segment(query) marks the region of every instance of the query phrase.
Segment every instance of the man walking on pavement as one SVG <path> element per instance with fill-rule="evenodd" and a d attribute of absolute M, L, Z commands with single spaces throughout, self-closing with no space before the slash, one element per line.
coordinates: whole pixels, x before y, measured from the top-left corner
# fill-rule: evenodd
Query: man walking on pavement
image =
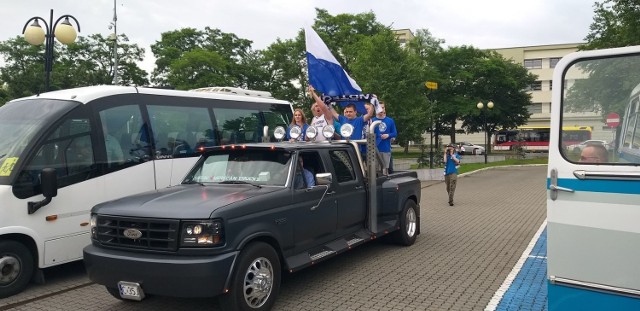
<path fill-rule="evenodd" d="M 458 172 L 457 167 L 460 163 L 460 157 L 456 152 L 453 144 L 448 144 L 444 152 L 444 157 L 445 169 L 444 173 L 445 177 L 445 184 L 448 195 L 449 200 L 448 202 L 450 206 L 453 206 L 454 204 L 453 200 L 457 182 L 457 176 Z"/>

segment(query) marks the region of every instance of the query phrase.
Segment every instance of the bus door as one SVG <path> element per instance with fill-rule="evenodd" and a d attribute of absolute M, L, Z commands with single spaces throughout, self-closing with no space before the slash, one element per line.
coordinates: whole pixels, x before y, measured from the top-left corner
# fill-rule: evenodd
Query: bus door
<path fill-rule="evenodd" d="M 640 47 L 582 52 L 566 55 L 555 68 L 553 84 L 563 86 L 552 90 L 551 136 L 547 180 L 548 306 L 550 310 L 640 310 L 640 159 L 627 156 L 640 148 L 640 125 L 635 114 L 627 112 L 638 110 L 624 108 L 636 104 L 640 87 Z M 563 139 L 570 136 L 563 132 L 563 125 L 581 124 L 592 128 L 592 138 L 599 141 L 579 147 L 567 147 Z M 607 120 L 606 116 L 612 112 L 618 113 L 622 120 Z M 628 146 L 615 148 L 611 146 Z"/>

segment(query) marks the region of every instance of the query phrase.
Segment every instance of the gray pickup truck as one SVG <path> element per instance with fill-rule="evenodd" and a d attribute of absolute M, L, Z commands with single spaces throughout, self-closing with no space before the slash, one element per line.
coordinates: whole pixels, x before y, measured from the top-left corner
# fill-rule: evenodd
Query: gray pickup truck
<path fill-rule="evenodd" d="M 377 176 L 374 169 L 365 169 L 356 143 L 347 141 L 326 143 L 263 143 L 216 147 L 206 151 L 180 185 L 127 197 L 95 206 L 92 210 L 91 229 L 92 244 L 84 248 L 84 258 L 89 277 L 92 281 L 105 286 L 109 293 L 118 299 L 141 300 L 147 295 L 183 297 L 219 297 L 224 310 L 268 310 L 273 305 L 279 290 L 282 271 L 295 272 L 349 250 L 358 245 L 385 236 L 402 245 L 412 245 L 420 231 L 420 184 L 415 172 L 399 172 L 386 176 Z M 375 178 L 367 178 L 372 172 Z"/>

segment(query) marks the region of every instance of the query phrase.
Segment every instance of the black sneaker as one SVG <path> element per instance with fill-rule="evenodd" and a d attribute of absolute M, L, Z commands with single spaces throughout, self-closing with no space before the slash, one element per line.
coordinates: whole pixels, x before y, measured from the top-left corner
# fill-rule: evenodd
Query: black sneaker
<path fill-rule="evenodd" d="M 450 207 L 451 206 L 454 206 L 454 203 L 453 202 L 449 202 Z"/>

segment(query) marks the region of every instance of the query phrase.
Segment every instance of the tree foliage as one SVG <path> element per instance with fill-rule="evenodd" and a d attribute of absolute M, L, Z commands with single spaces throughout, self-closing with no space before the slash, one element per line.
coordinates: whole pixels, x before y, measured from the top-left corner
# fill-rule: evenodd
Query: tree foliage
<path fill-rule="evenodd" d="M 108 40 L 99 34 L 96 34 L 78 38 L 76 42 L 68 46 L 57 43 L 54 44 L 53 67 L 50 78 L 50 89 L 52 90 L 102 84 L 111 84 L 113 75 L 113 41 Z M 0 43 L 0 54 L 5 59 L 5 64 L 0 70 L 0 81 L 5 84 L 5 91 L 9 99 L 32 95 L 43 91 L 45 73 L 44 72 L 44 45 L 34 46 L 27 43 L 23 37 L 19 36 Z M 143 59 L 144 50 L 135 44 L 130 44 L 125 34 L 119 35 L 118 52 L 120 85 L 148 85 L 147 73 L 138 67 L 137 63 Z"/>
<path fill-rule="evenodd" d="M 439 87 L 432 97 L 438 102 L 434 107 L 435 114 L 441 125 L 448 127 L 448 133 L 455 143 L 455 125 L 458 119 L 463 121 L 462 128 L 468 133 L 472 133 L 486 130 L 492 132 L 499 128 L 512 128 L 526 123 L 530 115 L 526 107 L 531 104 L 530 95 L 524 90 L 535 81 L 535 77 L 522 66 L 505 59 L 495 51 L 480 50 L 470 46 L 460 46 L 447 49 L 435 54 L 431 62 L 436 68 L 439 75 Z M 495 107 L 490 111 L 481 112 L 475 105 L 479 102 L 486 103 L 491 100 L 495 103 Z M 485 119 L 488 127 L 484 129 Z"/>
<path fill-rule="evenodd" d="M 249 67 L 245 62 L 252 59 L 251 41 L 237 37 L 235 34 L 225 33 L 218 29 L 206 28 L 202 31 L 190 28 L 166 32 L 161 34 L 161 40 L 151 45 L 151 49 L 156 59 L 156 67 L 152 74 L 152 82 L 161 87 L 171 87 L 179 89 L 190 89 L 211 86 L 233 86 L 246 87 L 254 83 L 250 71 L 262 69 Z"/>
<path fill-rule="evenodd" d="M 606 1 L 594 3 L 594 16 L 592 24 L 590 25 L 589 32 L 585 39 L 588 42 L 580 48 L 584 50 L 589 50 L 636 45 L 640 45 L 640 3 L 636 0 L 604 0 Z"/>
<path fill-rule="evenodd" d="M 640 79 L 640 63 L 636 57 L 621 59 L 608 59 L 596 61 L 585 61 L 573 66 L 574 70 L 579 70 L 581 75 L 588 75 L 589 79 L 577 79 L 572 87 L 568 89 L 564 107 L 569 111 L 593 111 L 602 112 L 603 117 L 609 112 L 616 112 L 622 115 L 629 95 Z M 594 3 L 594 18 L 586 38 L 587 43 L 581 46 L 580 50 L 588 50 L 640 45 L 640 2 L 633 0 L 606 0 Z"/>

